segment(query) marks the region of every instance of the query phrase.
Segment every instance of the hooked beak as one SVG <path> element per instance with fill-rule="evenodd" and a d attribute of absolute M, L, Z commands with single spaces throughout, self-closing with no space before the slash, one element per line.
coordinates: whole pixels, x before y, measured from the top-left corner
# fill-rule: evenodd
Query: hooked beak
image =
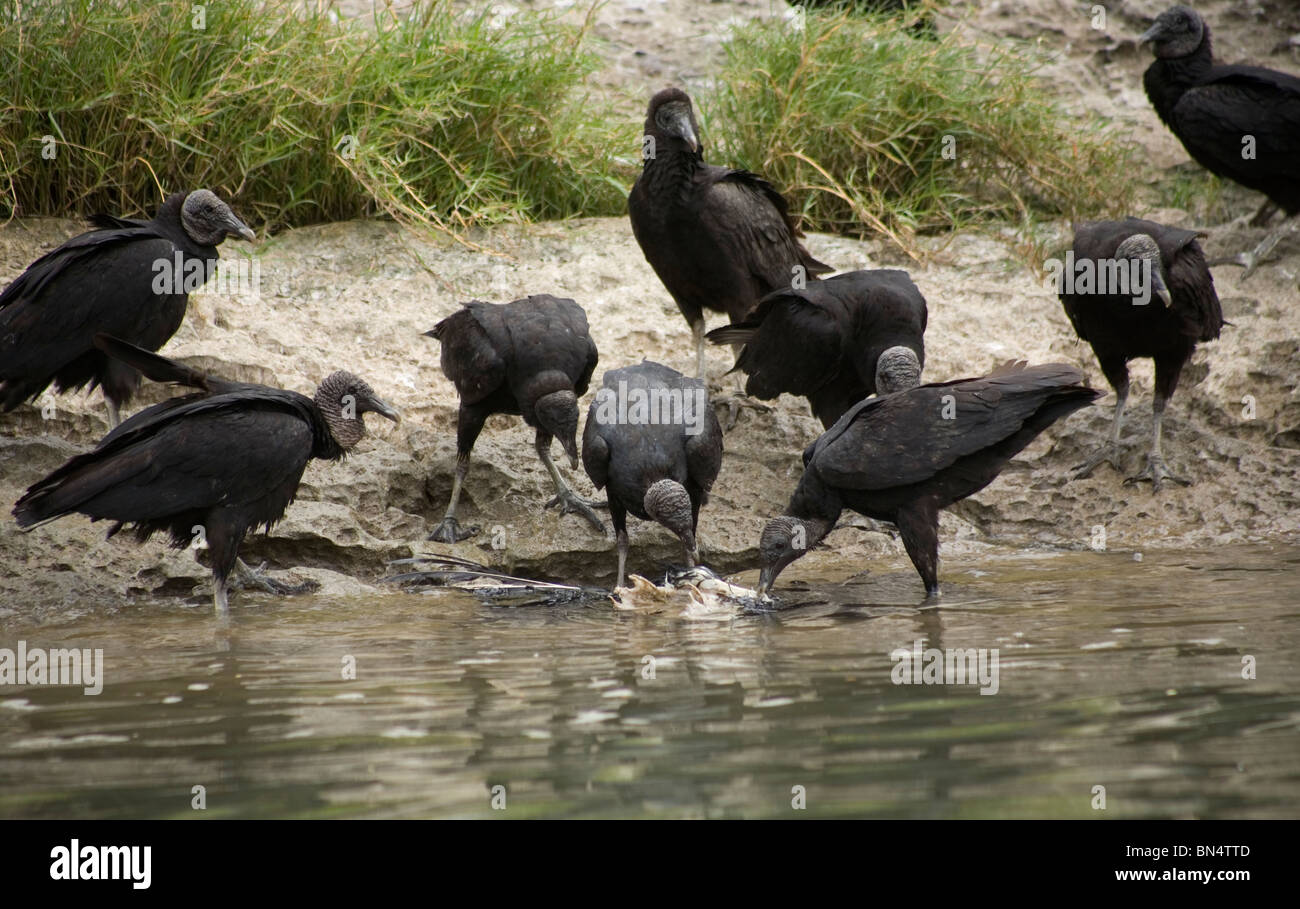
<path fill-rule="evenodd" d="M 1172 300 L 1171 293 L 1164 281 L 1158 270 L 1153 268 L 1152 271 L 1152 291 L 1162 302 L 1166 309 L 1170 308 L 1172 304 Z"/>
<path fill-rule="evenodd" d="M 674 118 L 672 122 L 674 130 L 678 137 L 688 144 L 692 152 L 699 152 L 700 148 L 700 143 L 694 131 L 688 114 L 684 113 Z"/>
<path fill-rule="evenodd" d="M 775 566 L 763 565 L 760 571 L 760 575 L 756 590 L 759 597 L 765 597 L 769 595 L 777 574 Z"/>
<path fill-rule="evenodd" d="M 390 420 L 396 425 L 400 425 L 401 419 L 399 412 L 390 405 L 378 398 L 372 398 L 370 402 L 370 410 L 380 416 Z"/>
<path fill-rule="evenodd" d="M 1139 47 L 1147 43 L 1153 42 L 1163 37 L 1162 26 L 1158 23 L 1153 25 L 1139 37 L 1137 42 Z"/>
<path fill-rule="evenodd" d="M 577 470 L 579 465 L 579 458 L 575 438 L 562 442 L 563 449 L 568 456 L 571 470 Z"/>
<path fill-rule="evenodd" d="M 256 241 L 256 234 L 245 224 L 231 213 L 226 226 L 226 232 L 228 236 L 241 238 L 250 242 Z"/>

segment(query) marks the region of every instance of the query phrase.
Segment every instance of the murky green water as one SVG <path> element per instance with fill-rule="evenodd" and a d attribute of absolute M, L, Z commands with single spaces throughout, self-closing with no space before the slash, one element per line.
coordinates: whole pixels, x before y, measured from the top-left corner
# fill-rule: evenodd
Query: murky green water
<path fill-rule="evenodd" d="M 71 687 L 0 686 L 0 817 L 194 817 L 192 787 L 205 786 L 207 817 L 625 817 L 1118 817 L 1296 817 L 1300 808 L 1300 545 L 1148 553 L 1140 564 L 1123 553 L 999 553 L 945 561 L 943 605 L 918 610 L 918 585 L 910 568 L 892 561 L 846 584 L 779 586 L 797 608 L 715 622 L 617 613 L 602 605 L 502 609 L 453 591 L 344 600 L 239 595 L 233 628 L 221 632 L 205 609 L 170 601 L 49 619 L 39 626 L 15 617 L 0 624 L 0 646 L 103 648 L 105 689 L 92 698 Z M 935 648 L 999 648 L 999 692 L 982 697 L 975 686 L 892 684 L 890 652 L 920 638 Z M 1242 679 L 1244 655 L 1254 656 L 1257 679 Z M 1095 786 L 1105 786 L 1106 809 L 1093 810 Z M 347 656 L 355 658 L 356 680 L 341 678 Z M 504 786 L 504 810 L 491 807 L 495 786 Z"/>

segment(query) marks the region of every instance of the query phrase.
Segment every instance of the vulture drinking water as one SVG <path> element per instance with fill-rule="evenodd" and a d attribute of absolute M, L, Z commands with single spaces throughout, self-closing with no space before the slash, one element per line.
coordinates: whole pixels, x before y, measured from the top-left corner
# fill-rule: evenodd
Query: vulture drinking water
<path fill-rule="evenodd" d="M 87 385 L 101 387 L 108 406 L 110 427 L 118 425 L 119 411 L 139 386 L 140 376 L 137 370 L 94 347 L 95 334 L 105 333 L 156 352 L 179 328 L 185 312 L 188 292 L 203 282 L 219 260 L 217 247 L 228 235 L 252 240 L 255 236 L 212 191 L 199 190 L 169 196 L 150 222 L 99 215 L 91 219 L 98 228 L 73 238 L 35 261 L 0 294 L 0 409 L 7 411 L 36 396 L 52 383 L 60 393 Z"/>
<path fill-rule="evenodd" d="M 758 592 L 767 593 L 780 572 L 828 534 L 845 508 L 897 525 L 908 554 L 930 596 L 938 594 L 938 511 L 984 488 L 998 476 L 1009 460 L 1054 421 L 1092 402 L 1098 393 L 1082 385 L 1083 373 L 1069 365 L 1055 364 L 1027 367 L 1022 363 L 1009 363 L 985 377 L 922 386 L 858 403 L 803 452 L 805 470 L 784 515 L 769 520 L 760 537 L 761 571 Z"/>
<path fill-rule="evenodd" d="M 1161 451 L 1163 413 L 1185 365 L 1189 362 L 1197 343 L 1218 338 L 1224 321 L 1214 284 L 1195 232 L 1132 218 L 1122 221 L 1087 222 L 1076 225 L 1073 246 L 1076 274 L 1082 266 L 1094 275 L 1088 286 L 1062 287 L 1059 296 L 1078 337 L 1092 346 L 1102 372 L 1117 394 L 1110 442 L 1079 468 L 1079 476 L 1086 476 L 1104 460 L 1119 469 L 1117 461 L 1121 426 L 1129 389 L 1128 361 L 1137 358 L 1153 358 L 1155 371 L 1152 444 L 1145 472 L 1129 480 L 1149 479 L 1158 492 L 1164 479 L 1187 483 L 1169 472 Z M 1119 273 L 1110 263 L 1122 264 L 1131 274 L 1137 265 L 1150 274 L 1150 286 L 1137 296 L 1132 288 L 1101 287 L 1102 275 Z"/>
<path fill-rule="evenodd" d="M 626 519 L 628 511 L 644 520 L 655 520 L 681 538 L 689 567 L 699 559 L 696 534 L 699 512 L 719 472 L 723 452 L 722 433 L 702 380 L 685 378 L 674 369 L 645 360 L 637 365 L 605 372 L 602 388 L 590 406 L 583 438 L 582 457 L 584 468 L 597 489 L 606 489 L 618 547 L 617 587 L 623 587 L 628 546 Z"/>
<path fill-rule="evenodd" d="M 441 368 L 457 389 L 460 399 L 457 427 L 457 465 L 450 502 L 443 520 L 428 538 L 452 544 L 473 535 L 478 528 L 461 529 L 454 515 L 468 468 L 470 452 L 488 416 L 499 413 L 519 415 L 536 430 L 535 447 L 554 484 L 557 494 L 545 507 L 559 505 L 562 513 L 580 514 L 602 533 L 605 527 L 589 503 L 572 493 L 550 457 L 551 440 L 558 438 L 574 469 L 577 465 L 578 398 L 586 392 L 599 355 L 589 334 L 585 311 L 573 300 L 542 294 L 500 304 L 472 301 L 425 333 L 441 342 Z"/>
<path fill-rule="evenodd" d="M 810 283 L 803 289 L 786 288 L 767 295 L 744 322 L 709 331 L 708 338 L 716 343 L 744 344 L 734 368 L 747 373 L 746 394 L 768 401 L 783 393 L 805 396 L 814 414 L 827 429 L 851 406 L 871 394 L 886 394 L 918 385 L 924 360 L 924 336 L 927 320 L 926 301 L 904 270 L 881 269 L 850 272 Z"/>
<path fill-rule="evenodd" d="M 121 423 L 90 452 L 75 457 L 27 490 L 13 510 L 20 527 L 30 528 L 74 512 L 114 522 L 110 537 L 129 523 L 141 543 L 157 532 L 169 532 L 173 547 L 184 548 L 205 540 L 211 557 L 217 615 L 227 616 L 227 579 L 236 566 L 244 578 L 281 593 L 286 589 L 256 575 L 238 559 L 238 548 L 246 533 L 262 525 L 268 530 L 281 519 L 296 493 L 305 468 L 312 459 L 340 460 L 367 432 L 362 416 L 370 411 L 397 422 L 399 414 L 377 397 L 366 383 L 350 373 L 338 371 L 323 380 L 312 398 L 287 390 L 218 379 L 103 334 L 95 339 L 97 349 L 126 363 L 152 379 L 189 385 L 201 391 L 155 404 Z"/>

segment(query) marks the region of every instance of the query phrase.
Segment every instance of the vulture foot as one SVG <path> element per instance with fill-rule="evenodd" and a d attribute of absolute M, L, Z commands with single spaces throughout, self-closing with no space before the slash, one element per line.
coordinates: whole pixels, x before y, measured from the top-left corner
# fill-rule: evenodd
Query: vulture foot
<path fill-rule="evenodd" d="M 1099 449 L 1083 463 L 1074 468 L 1073 479 L 1083 479 L 1089 477 L 1095 469 L 1103 463 L 1108 463 L 1117 471 L 1122 471 L 1119 462 L 1119 452 L 1117 447 L 1109 444 Z"/>
<path fill-rule="evenodd" d="M 465 529 L 462 529 L 455 518 L 448 516 L 428 535 L 427 540 L 450 544 L 458 543 L 477 534 L 481 528 L 477 525 L 472 525 Z"/>
<path fill-rule="evenodd" d="M 1134 485 L 1140 482 L 1152 482 L 1153 492 L 1160 492 L 1163 480 L 1169 480 L 1178 485 L 1187 486 L 1192 485 L 1190 480 L 1173 474 L 1160 456 L 1150 456 L 1145 470 L 1125 480 L 1125 485 Z"/>
<path fill-rule="evenodd" d="M 276 595 L 294 595 L 312 592 L 320 589 L 320 583 L 310 579 L 298 584 L 290 584 L 273 579 L 266 574 L 266 561 L 254 569 L 241 561 L 237 564 L 237 585 L 242 589 L 254 588 Z"/>
<path fill-rule="evenodd" d="M 758 413 L 766 413 L 772 410 L 771 406 L 757 401 L 750 396 L 740 393 L 729 393 L 716 396 L 712 400 L 713 406 L 725 405 L 728 412 L 727 418 L 723 423 L 723 432 L 730 432 L 736 425 L 740 411 L 744 409 L 751 409 Z"/>
<path fill-rule="evenodd" d="M 599 532 L 604 533 L 606 528 L 603 522 L 593 509 L 600 506 L 608 507 L 606 503 L 602 503 L 586 500 L 566 488 L 544 505 L 546 509 L 559 506 L 559 514 L 575 514 L 584 518 Z"/>

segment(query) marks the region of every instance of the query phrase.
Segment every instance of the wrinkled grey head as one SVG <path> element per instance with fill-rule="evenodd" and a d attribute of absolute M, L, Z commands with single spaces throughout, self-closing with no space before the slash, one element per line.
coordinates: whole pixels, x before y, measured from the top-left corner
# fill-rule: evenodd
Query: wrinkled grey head
<path fill-rule="evenodd" d="M 237 218 L 231 209 L 212 192 L 204 188 L 188 194 L 183 203 L 181 213 L 182 226 L 191 239 L 203 245 L 215 246 L 221 243 L 227 236 L 238 237 L 251 241 L 256 237 L 253 231 Z"/>
<path fill-rule="evenodd" d="M 647 132 L 657 132 L 662 136 L 679 139 L 687 145 L 691 151 L 698 152 L 700 148 L 697 125 L 694 118 L 691 100 L 684 91 L 674 88 L 668 88 L 659 92 L 651 99 L 647 116 Z M 654 130 L 649 129 L 653 123 Z"/>
<path fill-rule="evenodd" d="M 313 398 L 324 418 L 332 436 L 341 448 L 348 450 L 355 446 L 367 433 L 362 416 L 368 412 L 374 412 L 396 423 L 400 423 L 400 416 L 397 411 L 380 399 L 366 382 L 346 371 L 336 371 L 324 379 L 318 387 Z"/>
<path fill-rule="evenodd" d="M 921 365 L 916 354 L 912 349 L 902 346 L 896 346 L 887 349 L 881 353 L 877 361 L 875 380 L 875 389 L 878 396 L 892 394 L 915 387 L 920 384 Z"/>
<path fill-rule="evenodd" d="M 1160 249 L 1154 238 L 1147 234 L 1136 234 L 1126 238 L 1116 247 L 1115 259 L 1144 260 L 1150 263 L 1150 292 L 1161 299 L 1166 308 L 1171 304 L 1171 296 L 1165 280 Z"/>
<path fill-rule="evenodd" d="M 699 556 L 694 532 L 692 503 L 686 490 L 680 483 L 669 479 L 662 479 L 651 485 L 643 497 L 643 506 L 650 517 L 677 535 L 685 546 L 688 563 L 692 567 Z"/>
<path fill-rule="evenodd" d="M 804 519 L 783 515 L 770 520 L 761 533 L 759 547 L 761 566 L 757 591 L 761 596 L 768 593 L 777 577 L 785 567 L 802 556 L 825 536 L 830 527 L 826 521 Z"/>
<path fill-rule="evenodd" d="M 1203 19 L 1196 11 L 1184 5 L 1176 5 L 1161 13 L 1150 28 L 1139 37 L 1139 45 L 1150 42 L 1157 58 L 1174 58 L 1186 56 L 1196 51 L 1205 36 L 1206 26 Z"/>
<path fill-rule="evenodd" d="M 576 440 L 578 422 L 579 418 L 576 395 L 571 390 L 561 390 L 540 397 L 534 405 L 534 413 L 539 426 L 559 440 L 569 458 L 571 469 L 576 469 L 578 456 Z"/>

